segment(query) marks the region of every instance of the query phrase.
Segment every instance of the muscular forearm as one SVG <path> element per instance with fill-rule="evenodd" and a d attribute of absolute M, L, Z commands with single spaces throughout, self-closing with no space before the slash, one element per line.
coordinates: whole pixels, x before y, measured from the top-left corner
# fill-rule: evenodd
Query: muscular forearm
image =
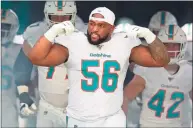
<path fill-rule="evenodd" d="M 163 43 L 157 38 L 153 41 L 153 42 L 148 45 L 148 47 L 150 51 L 152 57 L 156 62 L 157 63 L 161 65 L 166 65 L 168 64 L 170 60 L 168 55 L 167 50 Z"/>
<path fill-rule="evenodd" d="M 41 60 L 45 59 L 48 54 L 50 51 L 52 47 L 52 43 L 43 36 L 42 36 L 36 43 L 34 47 L 29 51 L 27 55 L 28 57 L 32 62 Z"/>

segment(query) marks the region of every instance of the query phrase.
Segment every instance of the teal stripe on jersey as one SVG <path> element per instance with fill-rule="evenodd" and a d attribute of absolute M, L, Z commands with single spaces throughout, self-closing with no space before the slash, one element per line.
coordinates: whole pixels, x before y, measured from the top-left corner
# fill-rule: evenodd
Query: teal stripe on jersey
<path fill-rule="evenodd" d="M 169 25 L 169 30 L 168 34 L 169 32 L 168 37 L 169 39 L 173 39 L 174 33 L 174 25 Z"/>
<path fill-rule="evenodd" d="M 63 5 L 63 1 L 59 1 L 57 2 L 58 6 L 58 10 L 62 10 Z"/>
<path fill-rule="evenodd" d="M 163 11 L 161 13 L 161 26 L 164 26 L 165 24 L 166 13 L 167 12 Z"/>

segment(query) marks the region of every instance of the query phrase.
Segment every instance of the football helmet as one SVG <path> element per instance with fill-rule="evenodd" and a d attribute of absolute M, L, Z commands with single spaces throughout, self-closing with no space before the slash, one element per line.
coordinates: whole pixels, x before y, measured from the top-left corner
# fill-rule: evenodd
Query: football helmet
<path fill-rule="evenodd" d="M 169 64 L 174 64 L 184 59 L 185 52 L 187 48 L 187 40 L 186 35 L 182 29 L 177 25 L 169 25 L 164 27 L 159 31 L 158 36 L 158 38 L 164 43 L 179 43 L 180 45 L 180 46 L 179 50 L 168 50 L 168 53 L 174 53 L 175 56 L 170 58 L 170 60 Z"/>
<path fill-rule="evenodd" d="M 193 27 L 192 29 L 192 23 L 188 23 L 184 25 L 183 24 L 182 29 L 185 33 L 187 37 L 187 41 L 190 42 L 192 42 L 192 31 Z"/>
<path fill-rule="evenodd" d="M 1 9 L 1 43 L 4 44 L 12 42 L 19 28 L 19 22 L 18 17 L 14 11 L 10 9 Z"/>
<path fill-rule="evenodd" d="M 53 26 L 52 25 L 60 22 L 56 22 L 50 19 L 52 18 L 50 17 L 51 15 L 62 16 L 70 16 L 70 19 L 73 24 L 75 24 L 75 20 L 77 11 L 76 3 L 73 1 L 47 1 L 45 4 L 44 10 L 45 18 L 46 21 L 49 26 Z"/>
<path fill-rule="evenodd" d="M 133 20 L 129 18 L 125 17 L 123 17 L 119 19 L 116 23 L 116 27 L 114 32 L 116 33 L 117 32 L 122 32 L 120 31 L 126 32 L 128 28 L 130 25 L 134 25 L 135 24 Z"/>
<path fill-rule="evenodd" d="M 124 24 L 129 23 L 127 24 L 134 25 L 135 24 L 133 20 L 129 18 L 125 17 L 121 17 L 123 18 L 119 18 L 116 24 L 116 26 L 120 24 Z"/>
<path fill-rule="evenodd" d="M 84 23 L 82 19 L 77 15 L 76 14 L 75 25 L 75 26 L 78 30 L 82 30 L 85 24 Z"/>
<path fill-rule="evenodd" d="M 177 21 L 174 15 L 171 13 L 167 11 L 159 11 L 153 15 L 150 20 L 148 28 L 155 34 L 157 35 L 160 29 L 166 25 L 171 25 L 169 24 L 178 25 Z"/>
<path fill-rule="evenodd" d="M 193 27 L 192 29 L 192 23 L 189 23 L 185 24 L 182 28 L 182 29 L 185 33 L 187 37 L 187 43 L 188 47 L 187 45 L 187 50 L 185 54 L 185 59 L 188 60 L 192 60 L 192 42 L 193 44 L 192 39 L 192 31 Z"/>

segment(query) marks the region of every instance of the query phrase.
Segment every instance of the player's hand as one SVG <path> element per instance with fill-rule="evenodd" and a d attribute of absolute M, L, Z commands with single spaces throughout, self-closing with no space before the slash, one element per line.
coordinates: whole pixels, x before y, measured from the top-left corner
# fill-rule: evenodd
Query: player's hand
<path fill-rule="evenodd" d="M 72 25 L 71 21 L 66 21 L 56 24 L 54 24 L 44 35 L 50 42 L 54 42 L 54 38 L 58 35 L 62 34 L 66 34 L 67 35 L 72 33 L 73 31 L 74 33 L 75 28 L 73 24 Z"/>
<path fill-rule="evenodd" d="M 19 95 L 20 103 L 20 112 L 22 116 L 28 116 L 32 115 L 36 113 L 37 108 L 33 100 L 32 100 L 27 92 L 24 92 Z"/>
<path fill-rule="evenodd" d="M 146 42 L 149 44 L 153 42 L 155 40 L 156 36 L 155 34 L 154 34 L 147 28 L 134 25 L 130 25 L 129 27 L 128 25 L 127 32 L 130 36 L 131 35 L 135 36 L 139 38 L 145 38 Z"/>

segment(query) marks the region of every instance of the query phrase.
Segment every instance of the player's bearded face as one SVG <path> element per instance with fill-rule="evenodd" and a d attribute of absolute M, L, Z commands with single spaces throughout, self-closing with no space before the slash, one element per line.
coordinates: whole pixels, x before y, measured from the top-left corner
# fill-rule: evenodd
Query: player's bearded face
<path fill-rule="evenodd" d="M 94 33 L 89 33 L 88 29 L 87 31 L 87 38 L 89 42 L 90 43 L 94 45 L 97 45 L 102 43 L 106 40 L 108 39 L 109 35 L 108 33 L 106 36 L 102 37 L 98 34 L 93 32 Z"/>
<path fill-rule="evenodd" d="M 87 37 L 89 42 L 90 43 L 94 45 L 97 45 L 102 43 L 110 38 L 113 28 L 112 26 L 104 22 L 98 21 L 89 21 L 87 33 Z"/>

